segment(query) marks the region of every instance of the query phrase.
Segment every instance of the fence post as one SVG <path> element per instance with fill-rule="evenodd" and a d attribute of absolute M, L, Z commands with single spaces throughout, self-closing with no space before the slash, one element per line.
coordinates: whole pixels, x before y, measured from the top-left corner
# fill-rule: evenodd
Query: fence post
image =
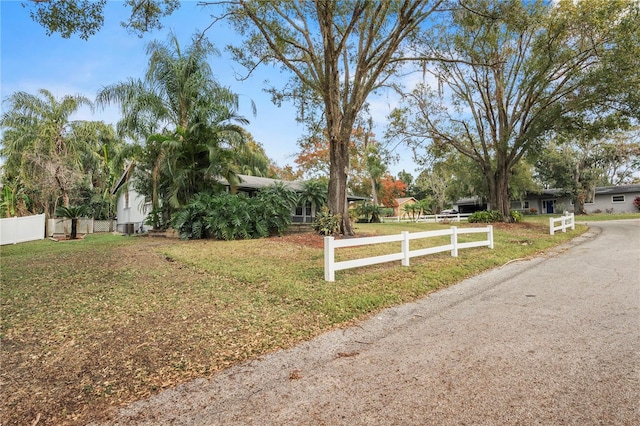
<path fill-rule="evenodd" d="M 550 231 L 550 235 L 554 235 L 554 221 L 552 217 L 550 217 L 549 220 Z"/>
<path fill-rule="evenodd" d="M 570 213 L 571 221 L 571 229 L 574 230 L 575 230 L 575 215 L 572 211 L 572 213 Z"/>
<path fill-rule="evenodd" d="M 334 264 L 334 246 L 333 248 L 334 237 L 326 236 L 324 239 L 324 269 L 325 281 L 334 282 L 335 280 L 335 272 L 333 268 Z"/>
<path fill-rule="evenodd" d="M 451 226 L 451 243 L 452 247 L 451 254 L 452 257 L 458 257 L 458 246 L 457 231 L 457 227 L 455 226 Z"/>
<path fill-rule="evenodd" d="M 568 227 L 567 222 L 568 217 L 563 215 L 561 218 L 562 232 L 565 233 L 566 233 L 566 228 Z"/>
<path fill-rule="evenodd" d="M 493 227 L 492 225 L 488 225 L 488 230 L 489 246 L 487 246 L 491 249 L 494 249 L 494 242 Z"/>
<path fill-rule="evenodd" d="M 402 231 L 401 233 L 403 237 L 402 243 L 402 254 L 403 252 L 402 266 L 410 266 L 409 246 L 410 246 L 409 232 L 407 231 Z"/>

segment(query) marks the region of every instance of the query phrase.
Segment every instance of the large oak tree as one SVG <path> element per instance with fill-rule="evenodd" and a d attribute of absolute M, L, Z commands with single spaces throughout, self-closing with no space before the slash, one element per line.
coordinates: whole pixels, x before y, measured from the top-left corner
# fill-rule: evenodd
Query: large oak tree
<path fill-rule="evenodd" d="M 638 39 L 640 20 L 637 3 L 623 0 L 561 1 L 553 3 L 541 0 L 526 2 L 518 0 L 470 0 L 461 3 L 461 8 L 454 10 L 442 24 L 423 37 L 430 41 L 416 44 L 415 49 L 422 55 L 441 59 L 423 70 L 434 77 L 434 88 L 424 83 L 405 95 L 405 104 L 394 112 L 393 133 L 419 145 L 430 144 L 452 147 L 475 162 L 482 171 L 488 190 L 490 207 L 501 212 L 505 220 L 510 220 L 510 181 L 516 166 L 526 154 L 537 151 L 545 145 L 548 134 L 575 115 L 599 117 L 609 114 L 637 115 L 638 71 Z"/>
<path fill-rule="evenodd" d="M 341 231 L 346 234 L 352 234 L 346 198 L 347 179 L 349 174 L 349 143 L 354 125 L 370 94 L 386 84 L 389 78 L 395 74 L 400 63 L 405 60 L 404 43 L 435 10 L 441 4 L 440 0 L 410 0 L 373 2 L 365 0 L 343 1 L 312 1 L 298 2 L 270 1 L 266 2 L 241 0 L 224 2 L 204 2 L 203 4 L 221 4 L 226 6 L 226 15 L 235 25 L 236 30 L 245 36 L 243 44 L 232 49 L 236 59 L 251 72 L 261 63 L 269 63 L 281 66 L 293 74 L 292 85 L 272 91 L 276 100 L 291 99 L 300 107 L 301 116 L 310 110 L 320 111 L 324 131 L 329 139 L 330 175 L 328 204 L 331 212 L 342 216 Z"/>

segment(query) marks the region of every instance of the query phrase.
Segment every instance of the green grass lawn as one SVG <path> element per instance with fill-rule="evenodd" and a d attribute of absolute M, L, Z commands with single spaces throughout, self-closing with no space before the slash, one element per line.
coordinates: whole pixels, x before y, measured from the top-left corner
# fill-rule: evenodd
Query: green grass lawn
<path fill-rule="evenodd" d="M 308 234 L 246 241 L 181 241 L 156 238 L 92 235 L 83 240 L 66 242 L 41 241 L 1 247 L 2 274 L 0 326 L 3 394 L 0 424 L 29 424 L 40 416 L 40 424 L 83 424 L 104 414 L 110 406 L 124 404 L 197 377 L 206 377 L 221 369 L 280 348 L 286 348 L 333 328 L 343 326 L 389 306 L 414 300 L 480 272 L 516 259 L 529 257 L 585 232 L 586 226 L 578 225 L 575 231 L 549 236 L 548 221 L 527 220 L 524 224 L 495 225 L 495 249 L 479 248 L 461 250 L 457 259 L 445 253 L 412 259 L 410 268 L 396 262 L 337 272 L 335 283 L 324 282 L 322 237 Z M 440 229 L 449 224 L 357 224 L 356 231 L 360 236 Z M 379 254 L 398 247 L 341 248 L 338 259 Z"/>

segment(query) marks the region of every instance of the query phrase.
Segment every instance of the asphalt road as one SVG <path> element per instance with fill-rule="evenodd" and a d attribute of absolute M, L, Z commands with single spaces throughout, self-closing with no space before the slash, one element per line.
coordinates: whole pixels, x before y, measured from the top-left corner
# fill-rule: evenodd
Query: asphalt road
<path fill-rule="evenodd" d="M 120 410 L 109 424 L 146 425 L 486 425 L 640 425 L 640 220 L 592 223 L 590 232 L 568 244 L 533 260 L 513 262 L 413 303 L 389 309 L 354 327 L 327 333 L 309 342 L 224 371 L 209 380 L 197 380 Z"/>

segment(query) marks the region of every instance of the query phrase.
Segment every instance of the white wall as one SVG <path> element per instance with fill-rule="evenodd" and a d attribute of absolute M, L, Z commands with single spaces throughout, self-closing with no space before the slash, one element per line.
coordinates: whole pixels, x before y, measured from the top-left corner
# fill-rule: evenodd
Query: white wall
<path fill-rule="evenodd" d="M 121 232 L 125 232 L 125 224 L 132 223 L 134 224 L 134 230 L 139 230 L 141 226 L 145 229 L 149 228 L 144 222 L 148 215 L 151 209 L 151 202 L 145 202 L 145 197 L 130 188 L 128 191 L 128 203 L 126 198 L 127 194 L 127 191 L 123 191 L 120 195 L 117 202 L 117 231 Z"/>
<path fill-rule="evenodd" d="M 16 217 L 0 219 L 0 245 L 10 244 L 14 244 L 22 242 L 38 240 L 44 239 L 45 235 L 45 215 L 43 214 L 24 217 Z"/>

